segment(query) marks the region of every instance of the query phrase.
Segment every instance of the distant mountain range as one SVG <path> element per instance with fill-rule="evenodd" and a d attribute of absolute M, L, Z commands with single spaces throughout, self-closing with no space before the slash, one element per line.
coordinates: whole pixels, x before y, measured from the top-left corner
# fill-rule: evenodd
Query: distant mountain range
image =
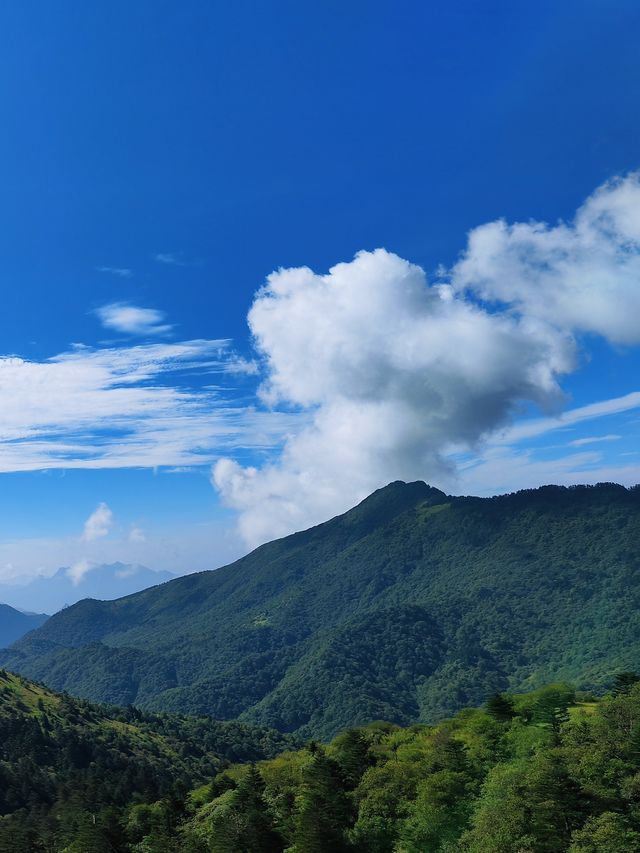
<path fill-rule="evenodd" d="M 5 604 L 0 604 L 0 649 L 9 646 L 28 632 L 41 626 L 49 617 L 45 614 L 24 613 Z"/>
<path fill-rule="evenodd" d="M 376 719 L 407 723 L 437 719 L 467 705 L 478 705 L 494 690 L 525 690 L 562 678 L 592 689 L 607 684 L 613 671 L 637 669 L 640 658 L 640 489 L 607 484 L 594 487 L 546 487 L 493 498 L 452 497 L 422 483 L 394 483 L 374 493 L 353 510 L 322 525 L 262 546 L 237 562 L 219 570 L 182 577 L 161 586 L 111 602 L 83 601 L 64 610 L 0 656 L 0 665 L 89 699 L 261 723 L 304 736 L 329 737 L 342 728 Z"/>
<path fill-rule="evenodd" d="M 25 611 L 34 612 L 42 611 L 52 613 L 86 598 L 105 600 L 111 600 L 137 592 L 175 578 L 175 574 L 165 571 L 154 571 L 141 565 L 116 562 L 112 564 L 104 564 L 92 567 L 78 578 L 70 568 L 60 568 L 54 575 L 47 577 L 39 576 L 24 584 L 0 584 L 0 601 Z"/>

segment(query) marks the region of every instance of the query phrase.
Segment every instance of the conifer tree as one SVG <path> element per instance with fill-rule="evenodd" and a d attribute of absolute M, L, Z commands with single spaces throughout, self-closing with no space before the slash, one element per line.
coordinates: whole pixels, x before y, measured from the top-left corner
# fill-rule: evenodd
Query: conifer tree
<path fill-rule="evenodd" d="M 347 849 L 346 833 L 351 821 L 351 811 L 344 787 L 344 778 L 337 763 L 327 756 L 322 748 L 316 745 L 311 758 L 303 772 L 303 777 L 296 803 L 294 842 L 290 853 L 341 853 Z"/>

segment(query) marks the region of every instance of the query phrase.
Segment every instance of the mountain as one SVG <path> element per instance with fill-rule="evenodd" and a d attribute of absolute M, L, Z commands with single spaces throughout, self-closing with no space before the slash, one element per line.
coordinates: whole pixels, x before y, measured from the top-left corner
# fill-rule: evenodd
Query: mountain
<path fill-rule="evenodd" d="M 125 564 L 117 562 L 112 564 L 104 564 L 91 567 L 82 574 L 76 574 L 68 567 L 61 568 L 52 576 L 34 578 L 25 584 L 0 584 L 0 601 L 4 601 L 12 606 L 30 611 L 43 610 L 47 612 L 55 612 L 86 598 L 109 600 L 132 594 L 175 578 L 174 574 L 164 571 L 154 571 L 138 564 Z"/>
<path fill-rule="evenodd" d="M 55 687 L 90 699 L 256 722 L 306 736 L 328 738 L 341 729 L 380 718 L 403 724 L 438 719 L 466 705 L 478 705 L 494 690 L 525 690 L 562 678 L 586 688 L 601 688 L 613 671 L 635 668 L 640 657 L 640 489 L 608 484 L 591 487 L 547 487 L 491 498 L 451 497 L 422 483 L 396 482 L 374 493 L 353 510 L 326 523 L 263 546 L 233 564 L 218 570 L 182 577 L 161 586 L 111 602 L 83 601 L 61 612 L 0 655 L 0 664 Z"/>
<path fill-rule="evenodd" d="M 119 815 L 131 805 L 130 829 L 135 832 L 135 820 L 153 822 L 151 804 L 163 797 L 169 802 L 179 794 L 212 777 L 231 762 L 250 762 L 270 757 L 299 743 L 272 730 L 235 722 L 218 722 L 205 718 L 186 718 L 170 715 L 146 714 L 134 708 L 107 708 L 59 694 L 0 669 L 0 853 L 31 853 L 48 850 L 80 852 L 122 850 Z M 95 812 L 102 812 L 98 822 Z"/>
<path fill-rule="evenodd" d="M 45 614 L 24 613 L 5 604 L 0 604 L 0 649 L 9 646 L 28 632 L 42 625 L 49 617 Z"/>

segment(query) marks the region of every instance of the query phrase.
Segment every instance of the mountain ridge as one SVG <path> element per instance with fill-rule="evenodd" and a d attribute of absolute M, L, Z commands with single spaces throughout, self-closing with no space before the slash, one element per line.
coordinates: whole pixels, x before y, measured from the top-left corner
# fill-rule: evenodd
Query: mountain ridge
<path fill-rule="evenodd" d="M 352 510 L 325 523 L 261 547 L 227 567 L 176 579 L 167 584 L 110 602 L 83 601 L 57 615 L 0 656 L 0 664 L 90 699 L 253 721 L 309 736 L 329 737 L 341 728 L 383 717 L 402 723 L 434 719 L 476 702 L 495 689 L 527 689 L 558 678 L 573 679 L 584 686 L 597 687 L 612 670 L 632 667 L 640 651 L 640 618 L 634 602 L 640 599 L 640 490 L 606 483 L 593 487 L 546 487 L 489 498 L 449 496 L 418 481 L 412 484 L 394 483 L 372 494 Z"/>
<path fill-rule="evenodd" d="M 23 612 L 4 603 L 0 603 L 0 648 L 4 648 L 10 645 L 32 630 L 41 626 L 49 617 L 47 614 L 29 613 Z"/>

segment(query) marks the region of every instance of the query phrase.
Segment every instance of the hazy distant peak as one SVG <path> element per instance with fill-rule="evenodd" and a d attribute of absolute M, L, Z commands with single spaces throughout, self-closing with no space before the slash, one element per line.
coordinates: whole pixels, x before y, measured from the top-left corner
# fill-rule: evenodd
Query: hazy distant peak
<path fill-rule="evenodd" d="M 14 607 L 33 612 L 43 611 L 53 613 L 82 599 L 89 598 L 101 600 L 110 600 L 128 595 L 175 578 L 175 574 L 165 571 L 155 571 L 143 565 L 114 562 L 116 563 L 91 565 L 85 572 L 73 571 L 73 567 L 62 567 L 49 577 L 37 577 L 22 585 L 0 585 L 0 599 Z"/>
<path fill-rule="evenodd" d="M 6 604 L 0 603 L 0 648 L 4 648 L 9 646 L 28 632 L 42 625 L 49 617 L 45 614 L 25 613 Z"/>

